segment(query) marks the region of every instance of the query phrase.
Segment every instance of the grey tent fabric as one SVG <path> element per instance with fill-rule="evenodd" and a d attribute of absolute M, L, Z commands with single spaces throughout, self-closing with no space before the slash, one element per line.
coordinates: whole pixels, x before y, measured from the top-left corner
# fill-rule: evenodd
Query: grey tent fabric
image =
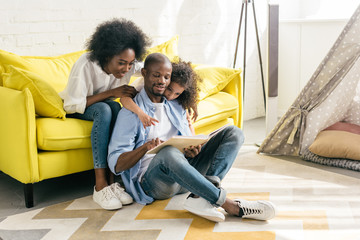
<path fill-rule="evenodd" d="M 276 155 L 284 155 L 299 156 L 301 153 L 301 146 L 306 124 L 308 114 L 315 108 L 319 106 L 330 95 L 343 79 L 347 77 L 347 74 L 359 74 L 359 71 L 351 71 L 354 66 L 360 65 L 360 5 L 348 22 L 333 46 L 330 50 L 297 98 L 285 114 L 279 121 L 274 128 L 266 138 L 258 149 L 258 153 L 264 153 Z"/>

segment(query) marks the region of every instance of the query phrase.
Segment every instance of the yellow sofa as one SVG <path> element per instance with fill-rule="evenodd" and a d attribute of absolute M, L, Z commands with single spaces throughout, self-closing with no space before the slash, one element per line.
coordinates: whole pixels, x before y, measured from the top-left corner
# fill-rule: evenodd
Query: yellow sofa
<path fill-rule="evenodd" d="M 77 52 L 53 57 L 41 57 L 21 56 L 0 50 L 0 109 L 1 113 L 0 124 L 0 171 L 8 175 L 24 184 L 25 203 L 26 207 L 33 207 L 33 184 L 43 180 L 89 170 L 93 168 L 90 134 L 93 122 L 75 119 L 66 118 L 57 94 L 65 87 L 68 75 L 73 64 L 84 51 Z M 228 123 L 242 127 L 242 114 L 240 70 L 217 67 L 196 65 L 194 69 L 205 79 L 201 85 L 200 101 L 198 106 L 199 116 L 194 126 L 197 134 L 208 133 Z M 154 50 L 159 51 L 164 48 Z"/>

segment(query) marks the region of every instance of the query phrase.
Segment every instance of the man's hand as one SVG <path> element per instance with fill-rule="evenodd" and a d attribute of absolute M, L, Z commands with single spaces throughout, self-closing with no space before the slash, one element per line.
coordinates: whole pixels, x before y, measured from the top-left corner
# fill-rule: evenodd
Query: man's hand
<path fill-rule="evenodd" d="M 162 143 L 164 141 L 162 141 L 158 138 L 154 139 L 153 139 L 149 141 L 144 144 L 146 147 L 147 151 L 151 150 L 152 149 Z"/>
<path fill-rule="evenodd" d="M 153 140 L 147 142 L 141 146 L 131 151 L 122 153 L 118 158 L 115 168 L 115 171 L 118 172 L 124 171 L 133 167 L 146 153 L 148 151 L 163 142 L 158 138 L 154 139 L 151 139 Z"/>
<path fill-rule="evenodd" d="M 191 146 L 187 148 L 184 149 L 185 155 L 186 157 L 193 158 L 199 154 L 201 150 L 202 145 L 197 145 L 199 146 Z"/>

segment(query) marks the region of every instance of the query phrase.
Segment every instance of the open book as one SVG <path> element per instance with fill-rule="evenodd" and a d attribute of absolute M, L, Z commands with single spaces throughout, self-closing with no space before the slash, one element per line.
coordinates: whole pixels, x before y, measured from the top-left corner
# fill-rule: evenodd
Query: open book
<path fill-rule="evenodd" d="M 173 146 L 177 148 L 183 153 L 184 153 L 184 148 L 187 148 L 191 146 L 197 146 L 207 142 L 208 140 L 229 125 L 227 124 L 215 130 L 209 134 L 207 135 L 184 136 L 177 135 L 162 143 L 147 152 L 146 154 L 155 154 L 159 151 L 164 147 L 169 145 Z"/>

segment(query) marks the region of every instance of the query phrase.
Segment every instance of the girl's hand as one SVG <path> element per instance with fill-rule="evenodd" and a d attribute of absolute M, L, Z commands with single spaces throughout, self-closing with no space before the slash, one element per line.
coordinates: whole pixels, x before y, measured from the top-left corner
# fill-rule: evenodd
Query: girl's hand
<path fill-rule="evenodd" d="M 187 110 L 186 113 L 186 118 L 188 122 L 189 127 L 192 134 L 193 135 L 195 135 L 195 131 L 193 126 L 192 123 L 190 116 L 190 115 L 189 111 L 191 110 Z"/>
<path fill-rule="evenodd" d="M 114 97 L 119 98 L 123 97 L 127 97 L 134 98 L 136 96 L 137 92 L 137 90 L 132 86 L 126 85 L 122 85 L 122 86 L 112 89 Z"/>
<path fill-rule="evenodd" d="M 193 158 L 199 154 L 201 150 L 202 145 L 197 145 L 199 146 L 191 146 L 187 148 L 184 149 L 185 155 L 186 157 Z"/>
<path fill-rule="evenodd" d="M 192 124 L 190 116 L 190 112 L 188 111 L 186 115 L 186 118 L 190 126 L 191 123 Z"/>
<path fill-rule="evenodd" d="M 192 116 L 191 120 L 194 122 L 195 122 L 198 116 L 197 106 L 196 105 L 192 107 L 191 108 Z"/>
<path fill-rule="evenodd" d="M 148 127 L 152 125 L 155 125 L 155 123 L 159 123 L 160 122 L 156 119 L 151 117 L 143 112 L 140 115 L 139 113 L 139 118 L 141 121 L 144 127 L 144 128 Z"/>

